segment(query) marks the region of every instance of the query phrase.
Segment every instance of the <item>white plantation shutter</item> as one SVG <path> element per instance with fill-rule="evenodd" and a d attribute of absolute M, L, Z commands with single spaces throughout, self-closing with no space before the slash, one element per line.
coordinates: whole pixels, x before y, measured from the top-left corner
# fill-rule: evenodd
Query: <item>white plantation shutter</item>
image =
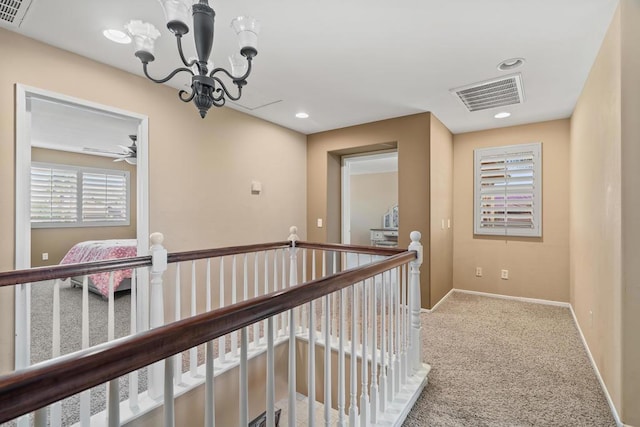
<path fill-rule="evenodd" d="M 541 143 L 527 144 L 474 150 L 475 181 L 474 202 L 474 233 L 481 235 L 527 236 L 538 237 L 542 235 L 541 216 L 541 185 L 542 181 L 541 154 Z"/>
<path fill-rule="evenodd" d="M 94 173 L 84 172 L 82 175 L 82 218 L 83 222 L 119 222 L 128 221 L 127 196 L 128 181 L 126 176 L 122 173 L 118 174 L 108 173 Z"/>
<path fill-rule="evenodd" d="M 125 226 L 130 224 L 129 201 L 129 171 L 105 170 L 67 165 L 38 163 L 33 163 L 31 169 L 31 224 L 35 228 L 103 226 Z"/>
<path fill-rule="evenodd" d="M 59 168 L 54 168 L 43 166 L 35 166 L 31 168 L 31 223 L 73 223 L 77 221 L 77 193 L 78 183 L 77 172 L 72 170 Z"/>

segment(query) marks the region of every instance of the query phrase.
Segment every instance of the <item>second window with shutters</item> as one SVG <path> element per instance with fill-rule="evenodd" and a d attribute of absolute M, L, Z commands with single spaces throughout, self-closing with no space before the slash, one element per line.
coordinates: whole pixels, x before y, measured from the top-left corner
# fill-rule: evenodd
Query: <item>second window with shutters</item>
<path fill-rule="evenodd" d="M 526 144 L 480 149 L 474 150 L 474 235 L 494 235 L 536 237 L 542 236 L 542 188 L 542 160 L 541 143 Z"/>

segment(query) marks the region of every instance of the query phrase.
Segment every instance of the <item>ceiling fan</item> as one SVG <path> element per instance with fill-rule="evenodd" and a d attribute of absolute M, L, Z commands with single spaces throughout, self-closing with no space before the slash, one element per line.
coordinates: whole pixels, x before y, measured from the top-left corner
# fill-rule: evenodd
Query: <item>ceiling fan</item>
<path fill-rule="evenodd" d="M 137 139 L 137 135 L 133 134 L 134 135 L 128 135 L 132 142 L 133 143 L 129 146 L 117 145 L 125 151 L 125 153 L 122 153 L 120 157 L 114 160 L 114 162 L 123 161 L 123 160 L 130 164 L 135 165 L 137 162 L 137 148 L 136 143 Z"/>

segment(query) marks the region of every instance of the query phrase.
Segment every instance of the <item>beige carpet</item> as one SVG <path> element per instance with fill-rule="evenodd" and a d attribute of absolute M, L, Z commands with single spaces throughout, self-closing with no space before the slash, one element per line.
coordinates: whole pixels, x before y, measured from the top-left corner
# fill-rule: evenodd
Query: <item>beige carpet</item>
<path fill-rule="evenodd" d="M 428 384 L 405 422 L 404 426 L 598 426 L 615 426 L 615 422 L 581 341 L 568 308 L 543 305 L 458 293 L 454 293 L 434 311 L 422 315 L 423 339 L 423 359 L 432 366 Z"/>

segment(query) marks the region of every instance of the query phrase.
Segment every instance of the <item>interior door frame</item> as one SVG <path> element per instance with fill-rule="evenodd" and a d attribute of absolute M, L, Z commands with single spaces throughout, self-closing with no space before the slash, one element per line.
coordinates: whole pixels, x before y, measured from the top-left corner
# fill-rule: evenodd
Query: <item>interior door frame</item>
<path fill-rule="evenodd" d="M 351 193 L 350 182 L 351 168 L 354 163 L 375 159 L 397 157 L 398 149 L 386 150 L 342 156 L 341 179 L 341 243 L 346 244 L 351 244 L 351 238 L 350 225 L 351 221 Z"/>
<path fill-rule="evenodd" d="M 138 147 L 136 176 L 137 200 L 137 248 L 139 256 L 149 255 L 149 211 L 148 116 L 101 104 L 17 83 L 16 88 L 16 135 L 15 158 L 15 270 L 31 268 L 30 184 L 31 148 L 31 99 L 43 99 L 48 101 L 78 106 L 82 108 L 105 112 L 112 115 L 122 116 L 139 121 L 137 143 Z M 30 365 L 30 284 L 23 284 L 15 287 L 15 369 L 20 369 Z M 138 280 L 144 287 L 148 280 L 147 272 L 142 270 Z"/>

